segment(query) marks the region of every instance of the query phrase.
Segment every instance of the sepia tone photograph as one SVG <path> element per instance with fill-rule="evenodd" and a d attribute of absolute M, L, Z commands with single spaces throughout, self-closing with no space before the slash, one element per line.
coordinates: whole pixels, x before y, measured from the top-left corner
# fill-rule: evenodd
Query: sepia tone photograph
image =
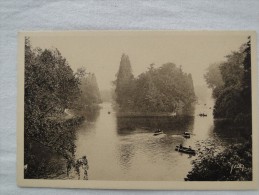
<path fill-rule="evenodd" d="M 147 189 L 213 189 L 217 186 L 227 189 L 254 189 L 257 181 L 258 160 L 256 154 L 255 141 L 258 137 L 256 115 L 253 105 L 256 105 L 256 67 L 255 32 L 247 31 L 214 32 L 210 31 L 83 31 L 67 32 L 24 32 L 19 34 L 19 53 L 18 66 L 19 72 L 17 140 L 17 180 L 19 186 L 60 187 Z M 116 187 L 118 181 L 123 183 Z"/>

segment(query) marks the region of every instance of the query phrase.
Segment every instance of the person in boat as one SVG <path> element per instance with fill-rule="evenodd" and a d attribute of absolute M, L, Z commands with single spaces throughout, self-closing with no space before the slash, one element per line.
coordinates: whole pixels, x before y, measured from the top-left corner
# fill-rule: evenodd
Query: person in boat
<path fill-rule="evenodd" d="M 180 144 L 179 147 L 181 150 L 183 148 L 182 144 Z"/>

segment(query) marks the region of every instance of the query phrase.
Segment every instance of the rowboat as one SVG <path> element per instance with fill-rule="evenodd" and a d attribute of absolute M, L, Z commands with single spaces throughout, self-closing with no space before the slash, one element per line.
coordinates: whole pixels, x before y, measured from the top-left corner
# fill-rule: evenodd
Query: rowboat
<path fill-rule="evenodd" d="M 189 132 L 184 132 L 183 137 L 188 138 L 190 138 L 191 133 Z"/>
<path fill-rule="evenodd" d="M 180 147 L 178 144 L 175 149 L 176 151 L 189 154 L 194 155 L 196 155 L 196 151 L 190 148 L 184 147 Z"/>
<path fill-rule="evenodd" d="M 158 131 L 155 131 L 154 136 L 161 135 L 159 134 L 164 134 L 164 132 L 160 130 L 156 130 Z"/>

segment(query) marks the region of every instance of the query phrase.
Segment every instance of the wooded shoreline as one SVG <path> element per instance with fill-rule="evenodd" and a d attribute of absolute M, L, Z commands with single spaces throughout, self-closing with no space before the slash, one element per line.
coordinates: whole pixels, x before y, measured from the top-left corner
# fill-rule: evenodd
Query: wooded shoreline
<path fill-rule="evenodd" d="M 180 117 L 174 113 L 164 112 L 145 112 L 147 113 L 141 112 L 117 112 L 116 115 L 118 117 Z"/>
<path fill-rule="evenodd" d="M 76 129 L 87 119 L 83 116 L 74 116 L 73 118 L 65 119 L 55 119 L 47 120 L 44 126 L 45 137 L 40 136 L 42 135 L 34 136 L 30 137 L 31 142 L 26 143 L 25 150 L 25 156 L 24 163 L 27 167 L 25 174 L 25 178 L 49 178 L 49 174 L 57 176 L 66 173 L 66 163 L 70 160 L 74 160 L 76 147 L 74 143 L 76 139 Z M 42 155 L 44 157 L 42 160 Z"/>

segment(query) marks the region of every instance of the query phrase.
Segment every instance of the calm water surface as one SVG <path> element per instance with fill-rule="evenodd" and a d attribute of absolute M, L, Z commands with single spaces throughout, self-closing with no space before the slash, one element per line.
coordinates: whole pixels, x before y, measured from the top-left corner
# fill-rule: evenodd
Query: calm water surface
<path fill-rule="evenodd" d="M 214 125 L 212 112 L 213 104 L 213 100 L 208 100 L 207 102 L 203 102 L 196 105 L 194 116 L 184 117 L 176 119 L 172 117 L 137 117 L 133 118 L 117 117 L 115 112 L 112 108 L 111 103 L 103 103 L 99 114 L 93 117 L 90 122 L 86 121 L 77 132 L 76 148 L 76 157 L 79 158 L 86 154 L 90 167 L 88 173 L 90 180 L 161 180 L 183 181 L 187 174 L 191 169 L 191 161 L 196 157 L 180 153 L 174 150 L 176 145 L 183 144 L 183 146 L 190 146 L 197 148 L 197 142 L 201 142 L 208 139 L 215 141 L 220 138 L 221 144 L 228 143 L 229 139 L 227 135 L 220 136 L 214 132 Z M 190 131 L 194 134 L 190 139 L 186 139 L 181 135 L 185 131 Z M 156 128 L 159 128 L 164 131 L 164 135 L 155 136 L 153 135 Z M 206 113 L 208 117 L 199 117 L 198 113 Z M 233 141 L 232 137 L 230 140 Z"/>

